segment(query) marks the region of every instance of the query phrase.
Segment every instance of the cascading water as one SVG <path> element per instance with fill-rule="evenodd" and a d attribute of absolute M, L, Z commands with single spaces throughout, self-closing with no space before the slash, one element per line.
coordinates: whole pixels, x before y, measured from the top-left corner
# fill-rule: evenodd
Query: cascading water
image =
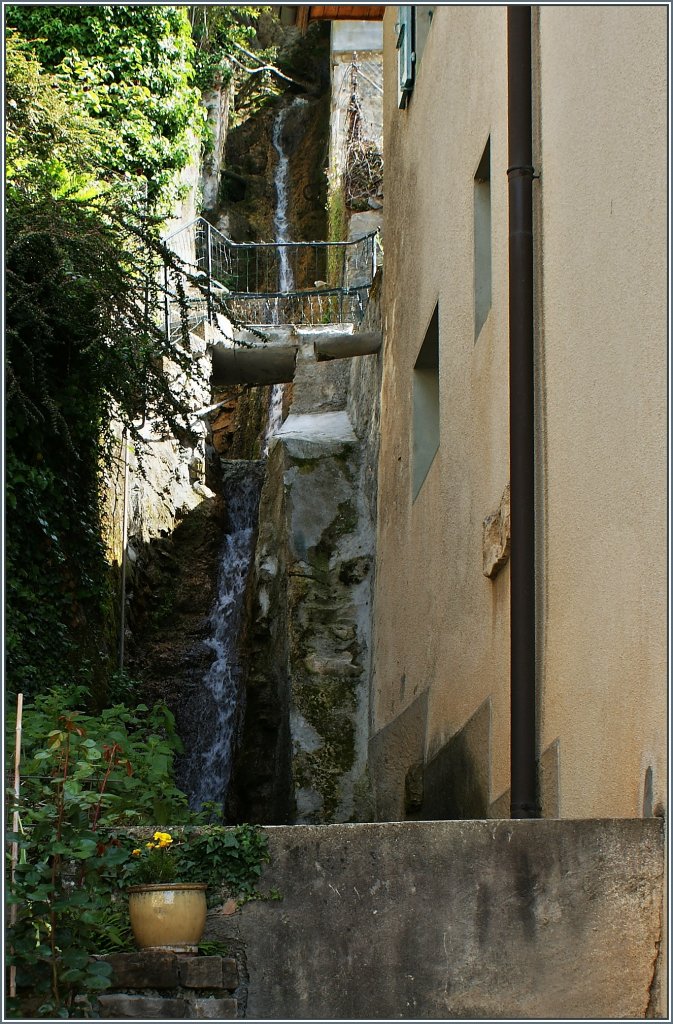
<path fill-rule="evenodd" d="M 230 526 L 223 547 L 217 587 L 217 597 L 210 614 L 211 636 L 206 642 L 214 654 L 214 659 L 201 684 L 200 733 L 200 751 L 192 755 L 185 776 L 185 787 L 189 793 L 191 806 L 198 809 L 206 802 L 225 803 L 232 769 L 232 756 L 242 705 L 242 668 L 238 648 L 242 622 L 243 600 L 251 564 L 262 480 L 261 463 L 242 461 L 223 464 L 225 493 Z M 306 100 L 299 97 L 278 113 L 273 126 L 272 143 L 278 155 L 274 178 L 276 201 L 274 220 L 274 241 L 287 242 L 289 235 L 289 158 L 283 146 L 283 131 L 288 114 L 293 106 L 306 104 Z M 270 441 L 282 422 L 283 384 L 272 386 L 264 452 L 267 456 Z M 286 247 L 279 246 L 279 292 L 290 292 L 294 287 L 294 276 Z M 272 313 L 274 322 L 279 323 L 278 299 Z"/>
<path fill-rule="evenodd" d="M 283 130 L 291 107 L 286 107 L 279 112 L 274 122 L 272 137 L 272 143 L 278 155 L 278 160 L 275 171 L 274 178 L 276 193 L 276 203 L 274 219 L 274 239 L 277 243 L 288 242 L 289 222 L 288 218 L 289 204 L 288 184 L 289 180 L 289 158 L 283 146 Z M 287 251 L 283 245 L 278 248 L 279 258 L 279 275 L 278 290 L 282 292 L 291 291 L 294 286 L 294 278 Z M 295 99 L 293 106 L 298 103 Z"/>
<path fill-rule="evenodd" d="M 259 463 L 241 462 L 224 464 L 227 508 L 229 527 L 222 551 L 217 587 L 217 596 L 210 614 L 211 636 L 205 641 L 214 653 L 214 660 L 202 682 L 204 705 L 202 712 L 202 749 L 191 758 L 188 782 L 191 806 L 198 809 L 205 802 L 223 803 L 226 797 L 231 771 L 232 754 L 240 707 L 242 666 L 238 652 L 238 645 L 242 622 L 243 600 L 251 563 L 262 479 Z"/>
<path fill-rule="evenodd" d="M 278 159 L 274 174 L 274 182 L 276 193 L 276 203 L 274 217 L 274 241 L 280 243 L 288 241 L 290 229 L 289 216 L 289 158 L 283 145 L 283 131 L 287 117 L 292 107 L 305 105 L 306 101 L 303 97 L 296 97 L 291 105 L 280 110 L 274 121 L 272 136 L 272 144 L 278 155 Z M 265 441 L 265 454 L 267 454 L 271 438 L 282 424 L 283 384 L 273 384 L 271 391 L 268 423 Z M 278 245 L 279 273 L 278 288 L 279 292 L 291 292 L 295 284 L 293 271 L 286 246 Z M 271 313 L 274 323 L 279 323 L 279 300 L 275 300 L 275 306 Z"/>

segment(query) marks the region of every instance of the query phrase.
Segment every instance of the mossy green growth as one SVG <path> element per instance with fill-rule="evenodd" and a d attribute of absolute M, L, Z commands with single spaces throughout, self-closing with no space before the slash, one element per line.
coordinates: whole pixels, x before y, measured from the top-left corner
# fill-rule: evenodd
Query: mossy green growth
<path fill-rule="evenodd" d="M 328 563 L 337 546 L 339 538 L 346 536 L 356 530 L 358 523 L 358 517 L 357 510 L 353 501 L 347 500 L 340 503 L 337 507 L 337 512 L 331 523 L 323 532 L 317 545 L 310 549 L 309 556 L 311 561 L 321 562 L 326 559 Z"/>
<path fill-rule="evenodd" d="M 340 178 L 335 181 L 331 179 L 328 191 L 327 209 L 328 229 L 328 241 L 343 241 L 347 238 L 348 224 L 348 218 L 343 180 Z M 342 267 L 341 250 L 336 247 L 328 250 L 327 273 L 327 281 L 330 286 L 336 287 L 341 284 L 340 276 Z"/>
<path fill-rule="evenodd" d="M 314 789 L 322 796 L 324 820 L 331 820 L 339 807 L 341 779 L 353 768 L 355 760 L 355 728 L 351 717 L 358 701 L 353 678 L 327 678 L 321 678 L 319 685 L 313 680 L 295 688 L 295 702 L 298 710 L 323 740 L 321 747 L 314 751 L 300 751 L 295 754 L 294 763 L 295 784 Z"/>

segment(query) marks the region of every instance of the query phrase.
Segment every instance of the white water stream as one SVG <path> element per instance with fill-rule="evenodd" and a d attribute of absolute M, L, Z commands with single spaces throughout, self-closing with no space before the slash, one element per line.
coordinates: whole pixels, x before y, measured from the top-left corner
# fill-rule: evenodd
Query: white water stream
<path fill-rule="evenodd" d="M 231 759 L 240 702 L 241 662 L 237 651 L 242 620 L 243 598 L 250 568 L 262 477 L 258 472 L 251 472 L 250 463 L 240 462 L 241 471 L 228 476 L 226 482 L 226 499 L 229 527 L 222 552 L 215 602 L 210 614 L 211 637 L 205 642 L 214 651 L 214 660 L 201 685 L 211 699 L 203 704 L 206 718 L 203 722 L 204 748 L 194 759 L 192 767 L 191 805 L 197 809 L 205 802 L 225 802 L 231 772 Z"/>
<path fill-rule="evenodd" d="M 283 131 L 287 117 L 292 107 L 304 105 L 307 101 L 302 97 L 296 97 L 291 105 L 280 110 L 274 121 L 272 136 L 272 144 L 278 155 L 278 159 L 274 174 L 274 182 L 276 194 L 276 202 L 273 225 L 274 231 L 274 241 L 278 243 L 289 241 L 290 226 L 289 219 L 289 159 L 283 144 Z M 284 384 L 274 384 L 271 390 L 268 425 L 266 430 L 264 454 L 268 454 L 268 450 L 271 438 L 277 433 L 282 423 L 282 409 L 284 388 Z M 282 245 L 278 246 L 279 265 L 278 292 L 291 292 L 295 284 L 293 271 L 286 247 Z M 282 300 L 277 300 L 273 314 L 274 322 L 278 322 L 278 306 Z"/>
<path fill-rule="evenodd" d="M 249 463 L 241 462 L 241 470 L 226 475 L 225 490 L 229 527 L 221 557 L 216 600 L 210 614 L 211 636 L 206 642 L 214 653 L 214 659 L 202 682 L 203 691 L 211 698 L 204 702 L 203 745 L 201 752 L 194 756 L 190 769 L 191 806 L 198 808 L 205 802 L 224 803 L 230 781 L 232 753 L 238 724 L 242 668 L 237 650 L 242 620 L 242 604 L 251 563 L 261 484 L 260 474 L 248 472 Z M 278 155 L 274 178 L 276 201 L 274 220 L 274 241 L 279 242 L 289 241 L 289 159 L 283 145 L 283 129 L 291 107 L 285 107 L 278 113 L 273 126 L 272 143 Z M 282 426 L 283 384 L 272 386 L 264 450 L 266 456 L 271 439 Z M 280 246 L 278 291 L 287 292 L 294 288 L 294 278 L 286 247 Z M 307 103 L 303 98 L 295 98 L 292 106 Z M 274 319 L 278 322 L 278 299 Z"/>

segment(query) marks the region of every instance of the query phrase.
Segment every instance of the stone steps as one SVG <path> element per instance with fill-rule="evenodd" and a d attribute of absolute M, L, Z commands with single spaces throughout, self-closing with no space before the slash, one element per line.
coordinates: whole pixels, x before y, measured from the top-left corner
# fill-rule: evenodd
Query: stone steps
<path fill-rule="evenodd" d="M 109 954 L 101 959 L 113 967 L 112 987 L 98 996 L 95 1011 L 101 1019 L 211 1020 L 236 1019 L 239 1009 L 239 1001 L 236 995 L 240 982 L 238 967 L 234 958 L 218 956 L 204 956 L 157 952 Z"/>

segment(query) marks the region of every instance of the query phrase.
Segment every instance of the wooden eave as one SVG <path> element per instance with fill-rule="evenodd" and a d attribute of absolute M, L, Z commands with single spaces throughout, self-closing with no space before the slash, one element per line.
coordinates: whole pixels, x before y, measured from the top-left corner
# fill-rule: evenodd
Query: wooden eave
<path fill-rule="evenodd" d="M 341 20 L 370 21 L 382 21 L 385 11 L 385 5 L 354 5 L 304 5 L 298 7 L 296 23 L 302 32 L 306 31 L 309 23 L 313 21 L 324 20 L 334 21 Z"/>

